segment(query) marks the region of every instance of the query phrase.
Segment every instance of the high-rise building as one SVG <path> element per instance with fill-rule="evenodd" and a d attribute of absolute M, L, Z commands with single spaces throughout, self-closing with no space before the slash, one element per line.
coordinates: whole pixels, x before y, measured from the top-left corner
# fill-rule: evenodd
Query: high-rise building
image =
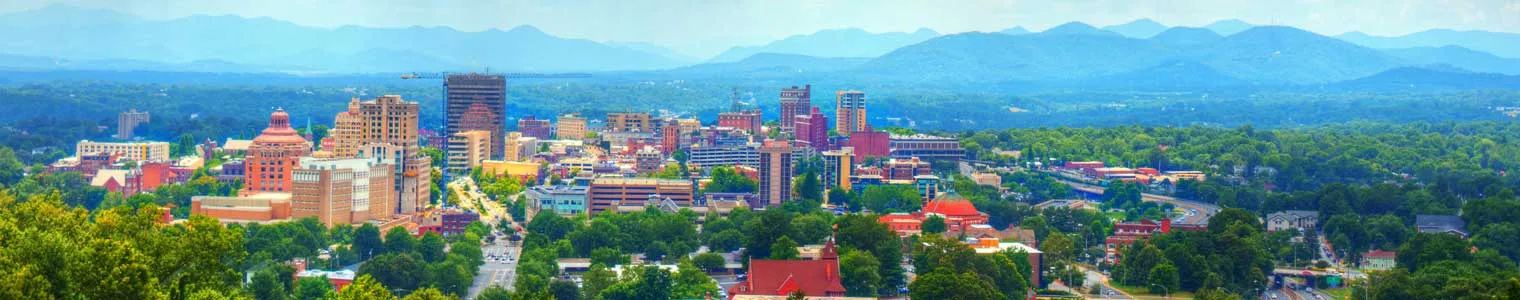
<path fill-rule="evenodd" d="M 740 129 L 750 134 L 758 134 L 762 126 L 762 119 L 760 110 L 746 111 L 724 112 L 719 114 L 718 126 Z"/>
<path fill-rule="evenodd" d="M 456 174 L 463 174 L 480 165 L 481 161 L 489 159 L 491 151 L 490 131 L 474 130 L 456 133 L 448 139 L 447 158 L 449 172 Z"/>
<path fill-rule="evenodd" d="M 542 140 L 549 140 L 552 132 L 549 120 L 545 120 L 537 119 L 533 116 L 529 115 L 518 120 L 518 131 L 522 133 L 523 136 L 532 137 Z"/>
<path fill-rule="evenodd" d="M 480 130 L 490 132 L 497 120 L 497 113 L 493 111 L 484 103 L 476 102 L 478 103 L 472 103 L 466 111 L 459 116 L 457 132 Z"/>
<path fill-rule="evenodd" d="M 783 88 L 780 93 L 780 112 L 779 116 L 780 126 L 783 131 L 791 131 L 795 121 L 795 117 L 799 115 L 806 115 L 809 107 L 811 107 L 811 85 L 806 85 L 802 87 L 793 86 L 789 88 Z"/>
<path fill-rule="evenodd" d="M 854 90 L 842 90 L 836 92 L 836 130 L 842 135 L 847 135 L 856 131 L 861 131 L 865 129 L 866 125 L 866 100 L 865 95 L 862 91 Z"/>
<path fill-rule="evenodd" d="M 608 131 L 627 132 L 652 132 L 657 127 L 653 127 L 651 117 L 649 113 L 616 112 L 607 114 L 607 125 L 606 127 Z"/>
<path fill-rule="evenodd" d="M 384 220 L 391 216 L 393 173 L 391 165 L 364 158 L 336 159 L 320 159 L 307 157 L 300 160 L 300 168 L 294 171 L 292 177 L 291 214 L 293 218 L 314 217 L 330 227 L 339 224 L 355 224 L 371 220 Z"/>
<path fill-rule="evenodd" d="M 785 141 L 766 141 L 758 151 L 760 155 L 759 164 L 760 179 L 758 183 L 760 196 L 770 205 L 779 205 L 791 199 L 794 157 L 792 145 Z"/>
<path fill-rule="evenodd" d="M 252 194 L 263 192 L 275 192 L 288 193 L 291 189 L 291 177 L 294 170 L 299 167 L 299 158 L 310 154 L 311 143 L 303 138 L 290 126 L 288 114 L 280 108 L 270 115 L 269 125 L 253 141 L 246 154 L 245 193 Z"/>
<path fill-rule="evenodd" d="M 118 133 L 116 137 L 120 139 L 128 140 L 133 138 L 136 126 L 142 123 L 148 123 L 150 120 L 150 116 L 148 112 L 139 112 L 134 108 L 127 112 L 121 112 L 118 117 Z"/>
<path fill-rule="evenodd" d="M 585 118 L 575 114 L 569 114 L 558 117 L 557 121 L 557 138 L 563 140 L 580 140 L 585 138 L 587 130 L 587 123 Z"/>
<path fill-rule="evenodd" d="M 824 151 L 822 159 L 824 163 L 822 175 L 824 179 L 823 184 L 825 188 L 837 188 L 845 190 L 851 190 L 851 178 L 854 167 L 854 155 L 852 147 L 843 147 L 837 150 Z"/>
<path fill-rule="evenodd" d="M 360 100 L 356 97 L 351 99 L 346 110 L 337 114 L 334 120 L 334 128 L 329 130 L 329 135 L 332 139 L 332 149 L 333 157 L 338 158 L 349 158 L 356 157 L 365 140 L 365 120 L 360 111 Z"/>
<path fill-rule="evenodd" d="M 445 80 L 446 100 L 446 129 L 443 135 L 448 136 L 461 131 L 478 130 L 488 130 L 492 133 L 493 149 L 502 149 L 506 111 L 505 77 L 501 75 L 471 73 L 448 75 Z M 488 128 L 468 128 L 461 126 L 462 116 L 476 104 L 482 104 L 489 113 Z M 500 158 L 500 155 L 493 154 L 492 158 Z"/>
<path fill-rule="evenodd" d="M 370 101 L 360 103 L 360 113 L 365 123 L 363 148 L 360 149 L 359 157 L 375 159 L 393 165 L 393 180 L 397 196 L 392 199 L 398 203 L 395 207 L 397 213 L 409 214 L 420 210 L 430 202 L 431 166 L 431 158 L 421 153 L 419 142 L 419 105 L 415 102 L 408 102 L 396 95 L 384 95 Z"/>
<path fill-rule="evenodd" d="M 801 146 L 809 147 L 815 150 L 824 150 L 828 148 L 828 129 L 829 123 L 827 117 L 820 112 L 819 108 L 814 106 L 808 114 L 795 117 L 794 134 L 794 140 Z"/>
<path fill-rule="evenodd" d="M 170 144 L 166 142 L 95 142 L 87 140 L 82 140 L 76 144 L 75 156 L 83 156 L 88 154 L 105 153 L 112 153 L 117 154 L 122 158 L 140 162 L 155 161 L 168 161 L 170 157 Z"/>

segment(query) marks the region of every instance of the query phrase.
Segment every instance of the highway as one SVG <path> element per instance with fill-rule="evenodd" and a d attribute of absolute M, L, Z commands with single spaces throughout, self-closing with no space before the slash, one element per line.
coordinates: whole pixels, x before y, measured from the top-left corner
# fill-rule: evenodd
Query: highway
<path fill-rule="evenodd" d="M 1184 215 L 1174 220 L 1179 224 L 1202 225 L 1206 224 L 1209 217 L 1218 212 L 1220 208 L 1216 205 L 1179 199 L 1173 197 L 1154 194 L 1142 193 L 1142 201 L 1168 203 L 1185 210 Z M 1102 194 L 1106 188 L 1072 181 L 1062 178 L 1057 177 L 1063 182 L 1073 187 L 1072 188 L 1080 191 L 1098 194 Z"/>

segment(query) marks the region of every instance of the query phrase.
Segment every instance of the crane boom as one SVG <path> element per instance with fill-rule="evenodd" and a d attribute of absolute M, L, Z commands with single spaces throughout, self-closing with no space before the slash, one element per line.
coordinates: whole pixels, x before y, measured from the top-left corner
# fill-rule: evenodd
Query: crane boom
<path fill-rule="evenodd" d="M 511 78 L 588 78 L 592 76 L 587 73 L 502 73 L 498 74 L 488 73 L 481 73 L 489 75 L 500 75 L 510 79 Z M 413 72 L 401 74 L 401 79 L 445 79 L 448 75 L 459 74 L 466 74 L 464 73 L 438 72 Z"/>

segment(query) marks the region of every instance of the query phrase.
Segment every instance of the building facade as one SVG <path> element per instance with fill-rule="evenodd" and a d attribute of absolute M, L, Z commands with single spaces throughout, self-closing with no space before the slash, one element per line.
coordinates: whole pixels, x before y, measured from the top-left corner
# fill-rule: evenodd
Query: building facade
<path fill-rule="evenodd" d="M 606 130 L 618 132 L 652 132 L 655 128 L 652 123 L 651 117 L 649 113 L 616 112 L 607 114 Z"/>
<path fill-rule="evenodd" d="M 836 92 L 836 129 L 841 135 L 864 130 L 866 126 L 866 102 L 865 95 L 862 91 L 854 90 L 842 90 Z"/>
<path fill-rule="evenodd" d="M 382 220 L 390 218 L 392 209 L 391 204 L 392 166 L 372 160 L 359 158 L 341 159 L 328 159 L 302 158 L 300 169 L 294 170 L 291 196 L 291 216 L 295 218 L 314 217 L 330 227 L 339 224 L 356 224 L 372 220 Z"/>
<path fill-rule="evenodd" d="M 751 134 L 759 134 L 763 123 L 761 111 L 757 110 L 750 111 L 745 111 L 723 112 L 719 114 L 718 122 L 718 126 L 739 129 Z"/>
<path fill-rule="evenodd" d="M 916 157 L 927 160 L 962 160 L 966 154 L 958 139 L 918 134 L 913 135 L 891 135 L 889 146 L 891 150 L 890 156 L 896 158 L 903 158 Z"/>
<path fill-rule="evenodd" d="M 129 140 L 133 138 L 135 133 L 135 129 L 139 124 L 148 123 L 151 119 L 148 112 L 139 112 L 134 108 L 127 112 L 121 112 L 118 117 L 118 133 L 116 136 L 118 139 Z"/>
<path fill-rule="evenodd" d="M 365 118 L 361 115 L 360 108 L 360 100 L 357 98 L 352 98 L 348 105 L 346 110 L 337 114 L 334 119 L 334 127 L 329 130 L 329 135 L 332 139 L 331 151 L 336 158 L 349 158 L 356 157 L 365 140 Z"/>
<path fill-rule="evenodd" d="M 466 174 L 472 169 L 479 166 L 481 161 L 487 160 L 492 152 L 489 131 L 479 130 L 474 130 L 456 133 L 448 139 L 447 153 L 448 171 L 457 174 Z"/>
<path fill-rule="evenodd" d="M 76 144 L 76 156 L 103 153 L 119 154 L 119 158 L 142 162 L 151 161 L 168 161 L 170 158 L 170 144 L 166 142 L 95 142 L 87 140 L 82 140 Z"/>
<path fill-rule="evenodd" d="M 759 154 L 754 146 L 746 145 L 740 145 L 738 146 L 716 147 L 694 147 L 689 150 L 689 154 L 688 165 L 702 168 L 706 170 L 716 167 L 723 166 L 745 166 L 754 168 L 758 168 L 759 164 Z"/>
<path fill-rule="evenodd" d="M 587 199 L 588 187 L 584 186 L 534 186 L 526 190 L 526 196 L 530 199 L 529 208 L 534 211 L 550 211 L 559 215 L 565 216 L 581 214 L 588 211 Z"/>
<path fill-rule="evenodd" d="M 823 151 L 822 155 L 822 159 L 824 163 L 823 170 L 823 184 L 825 188 L 839 188 L 845 190 L 849 190 L 852 188 L 851 183 L 854 166 L 854 155 L 852 147 L 843 147 L 838 150 Z"/>
<path fill-rule="evenodd" d="M 825 150 L 829 149 L 828 138 L 829 119 L 821 113 L 818 107 L 811 107 L 810 113 L 796 117 L 794 126 L 794 140 L 798 143 L 800 147 L 808 147 L 817 150 Z"/>
<path fill-rule="evenodd" d="M 533 137 L 542 140 L 546 140 L 550 139 L 552 131 L 548 120 L 543 120 L 537 119 L 533 116 L 529 115 L 518 120 L 518 132 L 521 132 L 523 136 Z"/>
<path fill-rule="evenodd" d="M 690 207 L 695 197 L 694 188 L 691 182 L 683 180 L 636 178 L 604 177 L 592 180 L 587 192 L 588 204 L 587 211 L 593 216 L 605 211 L 615 211 L 621 206 L 643 207 L 653 203 L 650 199 L 669 199 L 678 205 Z"/>
<path fill-rule="evenodd" d="M 360 111 L 365 120 L 364 145 L 358 157 L 376 159 L 394 166 L 393 171 L 394 191 L 398 194 L 393 199 L 397 202 L 395 213 L 408 214 L 419 211 L 430 202 L 431 192 L 431 158 L 421 153 L 419 134 L 419 105 L 415 102 L 408 102 L 396 95 L 383 95 L 374 100 L 360 103 Z"/>
<path fill-rule="evenodd" d="M 779 123 L 782 131 L 790 132 L 795 123 L 795 117 L 799 115 L 805 115 L 811 105 L 811 85 L 806 85 L 802 87 L 793 86 L 781 89 L 779 100 L 780 104 L 780 114 Z"/>
<path fill-rule="evenodd" d="M 290 127 L 288 114 L 281 109 L 277 109 L 271 116 L 268 127 L 252 142 L 246 155 L 245 193 L 275 192 L 288 193 L 291 189 L 291 174 L 299 166 L 299 158 L 310 154 L 311 144 Z"/>
<path fill-rule="evenodd" d="M 473 130 L 486 130 L 491 131 L 492 149 L 502 149 L 502 143 L 504 135 L 506 94 L 505 77 L 501 75 L 469 73 L 448 75 L 445 79 L 446 107 L 446 116 L 444 137 L 459 132 Z M 468 127 L 462 126 L 463 115 L 477 104 L 482 105 L 487 113 L 488 124 L 484 126 L 474 125 Z M 493 159 L 501 156 L 493 154 Z"/>
<path fill-rule="evenodd" d="M 580 140 L 585 139 L 587 130 L 587 122 L 585 118 L 575 114 L 568 114 L 559 117 L 557 120 L 556 134 L 558 139 L 563 140 Z"/>
<path fill-rule="evenodd" d="M 635 168 L 638 173 L 652 173 L 660 171 L 664 161 L 664 154 L 659 150 L 653 147 L 646 146 L 635 153 Z"/>
<path fill-rule="evenodd" d="M 783 141 L 766 141 L 764 145 L 758 149 L 759 157 L 759 177 L 758 186 L 761 197 L 766 200 L 768 205 L 779 205 L 792 199 L 792 185 L 794 157 L 790 143 Z"/>
<path fill-rule="evenodd" d="M 850 133 L 848 144 L 855 149 L 856 161 L 864 161 L 868 157 L 885 158 L 891 155 L 891 151 L 890 134 L 883 131 L 874 131 L 868 125 L 865 129 Z M 842 135 L 844 130 L 838 130 Z"/>
<path fill-rule="evenodd" d="M 905 159 L 892 159 L 883 164 L 884 179 L 889 180 L 912 180 L 917 176 L 932 174 L 931 163 L 914 157 Z"/>

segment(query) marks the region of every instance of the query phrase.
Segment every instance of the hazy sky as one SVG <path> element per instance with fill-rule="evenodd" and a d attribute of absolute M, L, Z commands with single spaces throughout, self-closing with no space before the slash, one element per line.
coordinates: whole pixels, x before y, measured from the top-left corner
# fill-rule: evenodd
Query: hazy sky
<path fill-rule="evenodd" d="M 995 31 L 1018 25 L 1038 31 L 1073 20 L 1100 26 L 1123 23 L 1140 18 L 1149 18 L 1170 26 L 1199 26 L 1221 19 L 1237 18 L 1254 24 L 1290 25 L 1326 34 L 1360 31 L 1378 35 L 1399 35 L 1435 28 L 1466 29 L 1520 32 L 1520 0 L 1070 0 L 1048 1 L 1014 0 L 993 1 L 973 0 L 682 0 L 654 1 L 522 0 L 508 1 L 468 0 L 320 0 L 0 0 L 0 12 L 32 9 L 55 3 L 115 10 L 152 19 L 170 19 L 196 14 L 268 17 L 310 26 L 331 27 L 350 25 L 391 27 L 447 25 L 467 32 L 529 24 L 555 35 L 604 41 L 641 41 L 669 47 L 685 54 L 706 58 L 734 45 L 755 45 L 792 35 L 832 28 L 857 27 L 873 32 L 910 31 L 925 27 L 944 33 L 972 31 Z"/>

